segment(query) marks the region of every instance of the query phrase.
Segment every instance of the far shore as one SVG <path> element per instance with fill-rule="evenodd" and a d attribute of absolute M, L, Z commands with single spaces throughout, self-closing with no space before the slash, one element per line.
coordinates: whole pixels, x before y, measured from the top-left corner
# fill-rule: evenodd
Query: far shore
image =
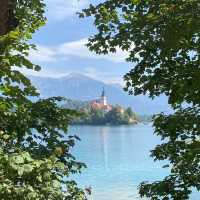
<path fill-rule="evenodd" d="M 151 122 L 137 122 L 139 123 L 129 124 L 115 124 L 117 125 L 113 124 L 72 124 L 69 126 L 74 126 L 72 127 L 77 126 L 83 126 L 98 127 L 118 127 L 127 126 L 125 127 L 129 126 L 132 127 L 130 126 L 145 125 L 149 125 L 153 123 Z"/>

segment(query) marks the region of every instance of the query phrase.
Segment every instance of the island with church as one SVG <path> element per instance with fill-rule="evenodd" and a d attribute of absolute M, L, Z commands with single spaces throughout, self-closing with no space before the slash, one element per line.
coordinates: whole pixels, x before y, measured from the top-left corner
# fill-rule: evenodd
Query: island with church
<path fill-rule="evenodd" d="M 80 113 L 80 116 L 73 119 L 72 118 L 71 124 L 82 125 L 123 125 L 136 124 L 140 121 L 138 116 L 137 115 L 130 107 L 126 108 L 123 107 L 119 105 L 112 105 L 108 103 L 108 98 L 106 95 L 105 88 L 103 88 L 102 92 L 99 98 L 98 98 L 94 100 L 86 101 L 82 101 L 67 99 L 64 105 L 65 108 L 76 110 Z"/>

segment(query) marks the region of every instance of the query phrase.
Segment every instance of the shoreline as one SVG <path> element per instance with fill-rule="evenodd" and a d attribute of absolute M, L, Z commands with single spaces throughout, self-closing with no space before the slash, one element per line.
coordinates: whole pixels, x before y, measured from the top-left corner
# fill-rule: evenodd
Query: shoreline
<path fill-rule="evenodd" d="M 145 125 L 149 125 L 153 123 L 151 122 L 137 122 L 139 123 L 127 124 L 117 124 L 119 125 L 115 124 L 71 124 L 69 125 L 74 127 L 75 126 L 82 126 L 97 127 L 119 127 L 123 126 L 130 127 L 128 126 L 132 127 L 130 126 Z"/>

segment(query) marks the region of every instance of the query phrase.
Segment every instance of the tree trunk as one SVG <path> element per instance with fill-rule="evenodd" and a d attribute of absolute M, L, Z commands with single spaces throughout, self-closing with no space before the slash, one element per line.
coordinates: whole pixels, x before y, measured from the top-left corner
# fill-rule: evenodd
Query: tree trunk
<path fill-rule="evenodd" d="M 3 35 L 7 33 L 7 24 L 9 13 L 8 15 L 8 10 L 9 0 L 0 0 L 0 35 Z"/>
<path fill-rule="evenodd" d="M 18 23 L 17 19 L 15 17 L 13 12 L 15 3 L 15 0 L 0 0 L 0 36 L 7 34 L 10 31 L 17 27 Z"/>

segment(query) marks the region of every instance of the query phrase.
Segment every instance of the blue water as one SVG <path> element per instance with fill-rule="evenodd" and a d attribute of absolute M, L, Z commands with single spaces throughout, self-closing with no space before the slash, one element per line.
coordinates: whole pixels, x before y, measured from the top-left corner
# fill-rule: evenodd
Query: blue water
<path fill-rule="evenodd" d="M 86 187 L 92 186 L 92 194 L 89 198 L 89 200 L 136 200 L 140 199 L 138 193 L 137 186 L 143 181 L 153 181 L 161 179 L 168 174 L 168 170 L 161 167 L 165 164 L 158 162 L 153 162 L 153 160 L 150 156 L 150 150 L 154 148 L 157 144 L 161 143 L 160 138 L 159 138 L 153 134 L 153 128 L 149 125 L 137 125 L 135 126 L 121 126 L 117 127 L 103 126 L 72 126 L 69 133 L 78 135 L 81 139 L 81 142 L 78 142 L 73 152 L 77 159 L 86 163 L 88 168 L 82 172 L 82 174 L 74 177 L 81 186 Z M 199 200 L 198 195 L 196 194 L 190 199 L 195 200 Z"/>

